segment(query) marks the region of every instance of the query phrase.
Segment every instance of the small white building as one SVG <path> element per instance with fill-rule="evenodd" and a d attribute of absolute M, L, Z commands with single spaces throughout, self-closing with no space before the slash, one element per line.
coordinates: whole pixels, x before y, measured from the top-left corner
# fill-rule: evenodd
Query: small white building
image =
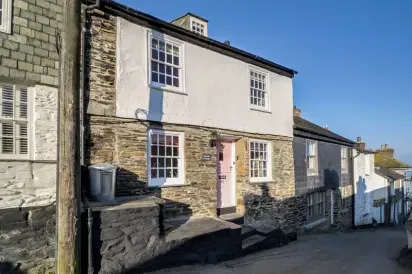
<path fill-rule="evenodd" d="M 398 224 L 404 213 L 402 209 L 403 203 L 403 176 L 393 171 L 381 166 L 375 164 L 374 157 L 375 151 L 365 149 L 365 144 L 358 136 L 357 145 L 357 149 L 353 150 L 354 164 L 355 203 L 355 226 L 374 224 L 393 223 Z"/>

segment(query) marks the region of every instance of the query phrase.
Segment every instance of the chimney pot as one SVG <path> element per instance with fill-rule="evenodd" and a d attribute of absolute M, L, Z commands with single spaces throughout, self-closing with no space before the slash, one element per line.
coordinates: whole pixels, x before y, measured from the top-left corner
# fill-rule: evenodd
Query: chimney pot
<path fill-rule="evenodd" d="M 362 142 L 362 138 L 361 137 L 357 137 L 357 141 L 358 143 Z"/>
<path fill-rule="evenodd" d="M 225 44 L 229 46 L 231 45 L 229 44 L 231 44 L 229 40 L 227 40 L 223 43 Z"/>
<path fill-rule="evenodd" d="M 293 115 L 297 117 L 301 117 L 301 110 L 295 106 L 293 108 Z"/>

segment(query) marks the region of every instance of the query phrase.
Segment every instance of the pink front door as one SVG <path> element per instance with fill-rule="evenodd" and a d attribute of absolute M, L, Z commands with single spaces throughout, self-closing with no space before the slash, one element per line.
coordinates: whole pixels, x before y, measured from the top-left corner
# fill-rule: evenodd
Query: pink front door
<path fill-rule="evenodd" d="M 234 148 L 233 142 L 223 141 L 218 141 L 217 144 L 217 208 L 235 207 L 235 177 L 234 173 L 235 169 L 234 155 L 233 146 Z"/>

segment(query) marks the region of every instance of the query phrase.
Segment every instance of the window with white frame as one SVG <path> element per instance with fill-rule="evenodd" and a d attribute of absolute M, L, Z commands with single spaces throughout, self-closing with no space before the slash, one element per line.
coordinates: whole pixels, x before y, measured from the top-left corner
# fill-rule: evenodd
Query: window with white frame
<path fill-rule="evenodd" d="M 12 0 L 0 0 L 0 31 L 2 32 L 11 33 L 11 29 L 12 11 Z"/>
<path fill-rule="evenodd" d="M 267 74 L 256 70 L 250 69 L 250 103 L 251 107 L 263 108 L 264 109 L 269 109 L 269 101 L 267 89 Z"/>
<path fill-rule="evenodd" d="M 307 220 L 309 223 L 315 221 L 324 217 L 325 215 L 325 193 L 324 191 L 322 192 L 316 192 L 308 194 L 307 199 L 308 208 L 307 215 Z"/>
<path fill-rule="evenodd" d="M 201 23 L 194 20 L 191 20 L 191 30 L 196 33 L 203 35 L 205 34 L 205 29 L 204 24 Z"/>
<path fill-rule="evenodd" d="M 16 85 L 8 84 L 0 84 L 1 91 L 0 116 L 0 136 L 1 140 L 0 145 L 0 156 L 3 158 L 28 158 L 28 130 L 29 126 L 28 107 L 28 93 L 27 88 Z"/>
<path fill-rule="evenodd" d="M 258 182 L 269 181 L 272 179 L 271 164 L 271 147 L 270 142 L 264 141 L 255 140 L 251 140 L 249 143 L 250 167 L 250 177 L 252 182 Z"/>
<path fill-rule="evenodd" d="M 341 171 L 343 172 L 347 172 L 348 170 L 348 152 L 347 147 L 341 147 Z"/>
<path fill-rule="evenodd" d="M 317 172 L 317 141 L 307 140 L 306 145 L 306 153 L 307 169 L 309 174 L 316 174 Z"/>
<path fill-rule="evenodd" d="M 183 167 L 184 163 L 183 142 L 184 134 L 177 132 L 171 132 L 160 130 L 149 130 L 148 143 L 149 154 L 148 168 L 149 186 L 175 185 L 184 184 L 184 180 Z"/>
<path fill-rule="evenodd" d="M 151 86 L 162 88 L 165 88 L 182 91 L 182 45 L 168 39 L 158 34 L 152 34 L 150 37 L 150 82 Z"/>

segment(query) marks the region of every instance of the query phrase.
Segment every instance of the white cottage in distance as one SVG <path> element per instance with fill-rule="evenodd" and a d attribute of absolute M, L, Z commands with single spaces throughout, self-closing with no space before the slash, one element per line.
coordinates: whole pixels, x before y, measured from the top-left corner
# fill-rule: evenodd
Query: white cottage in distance
<path fill-rule="evenodd" d="M 364 143 L 360 137 L 358 137 L 356 147 L 353 151 L 354 167 L 355 201 L 355 218 L 354 222 L 355 226 L 359 226 L 375 224 L 399 224 L 403 214 L 403 176 L 387 168 L 375 164 L 375 151 L 366 149 L 365 141 Z"/>

